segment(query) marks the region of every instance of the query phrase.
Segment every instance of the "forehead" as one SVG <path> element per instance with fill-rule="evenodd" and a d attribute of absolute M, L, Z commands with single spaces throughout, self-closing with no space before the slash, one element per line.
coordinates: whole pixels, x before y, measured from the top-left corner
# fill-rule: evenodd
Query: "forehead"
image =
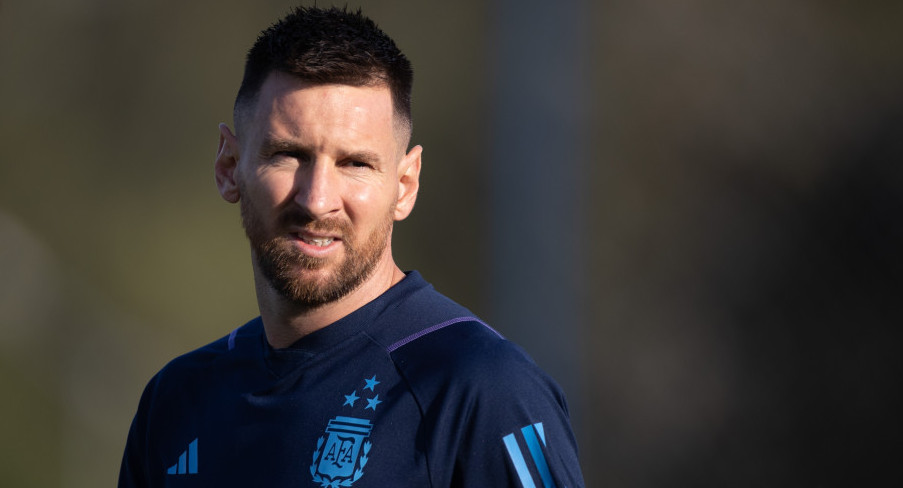
<path fill-rule="evenodd" d="M 367 86 L 356 86 L 337 84 L 313 84 L 284 73 L 275 72 L 268 77 L 262 86 L 255 107 L 254 125 L 265 133 L 281 136 L 300 137 L 315 132 L 362 138 L 377 138 L 392 137 L 394 116 L 391 94 L 386 85 Z"/>

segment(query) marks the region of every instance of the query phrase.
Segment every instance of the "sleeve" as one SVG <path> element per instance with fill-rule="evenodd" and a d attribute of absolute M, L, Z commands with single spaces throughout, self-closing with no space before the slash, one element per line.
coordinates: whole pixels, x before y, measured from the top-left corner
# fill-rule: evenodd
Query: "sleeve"
<path fill-rule="evenodd" d="M 476 322 L 447 328 L 419 339 L 414 347 L 402 352 L 404 358 L 398 357 L 422 408 L 422 427 L 418 442 L 427 452 L 433 486 L 442 488 L 507 487 L 581 488 L 585 486 L 580 468 L 575 437 L 571 427 L 565 399 L 561 389 L 522 350 L 510 342 L 495 336 L 487 337 L 486 329 Z"/>
<path fill-rule="evenodd" d="M 120 469 L 118 485 L 119 488 L 140 488 L 156 486 L 150 478 L 148 469 L 149 451 L 147 431 L 149 415 L 159 376 L 158 374 L 146 386 L 140 400 L 137 412 L 131 424 Z"/>
<path fill-rule="evenodd" d="M 489 486 L 508 487 L 582 488 L 584 484 L 579 464 L 576 440 L 570 424 L 565 398 L 559 387 L 529 359 L 520 354 L 519 350 L 503 351 L 474 373 L 481 377 L 471 385 L 472 390 L 464 397 L 469 403 L 462 409 L 469 413 L 460 419 L 459 430 L 464 433 L 458 446 L 451 486 L 456 487 Z"/>

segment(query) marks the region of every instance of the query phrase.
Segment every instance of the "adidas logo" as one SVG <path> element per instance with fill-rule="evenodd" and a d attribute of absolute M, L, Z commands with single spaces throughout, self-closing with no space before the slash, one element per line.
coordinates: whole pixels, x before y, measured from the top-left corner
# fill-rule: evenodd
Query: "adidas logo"
<path fill-rule="evenodd" d="M 196 438 L 188 444 L 188 449 L 182 452 L 178 458 L 178 462 L 167 469 L 167 474 L 171 475 L 198 474 L 198 439 Z"/>
<path fill-rule="evenodd" d="M 556 488 L 544 451 L 548 447 L 542 422 L 524 426 L 520 431 L 519 436 L 517 432 L 506 435 L 502 439 L 517 474 L 524 488 L 536 488 L 537 484 L 534 478 L 535 473 L 541 481 L 540 486 L 546 488 Z M 525 445 L 532 461 L 532 469 L 525 457 L 521 445 Z"/>

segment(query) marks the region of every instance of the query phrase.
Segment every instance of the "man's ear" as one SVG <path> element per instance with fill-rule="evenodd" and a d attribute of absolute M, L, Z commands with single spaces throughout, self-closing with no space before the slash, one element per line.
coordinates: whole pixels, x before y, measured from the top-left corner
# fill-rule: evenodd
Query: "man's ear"
<path fill-rule="evenodd" d="M 236 137 L 225 123 L 219 123 L 219 129 L 220 135 L 219 140 L 219 144 L 215 161 L 215 178 L 218 189 L 223 199 L 230 203 L 235 203 L 239 201 L 240 197 L 239 189 L 236 178 L 236 174 L 239 158 L 239 148 L 238 141 Z"/>
<path fill-rule="evenodd" d="M 419 179 L 421 168 L 421 164 L 422 146 L 417 145 L 410 150 L 402 159 L 399 163 L 398 168 L 398 196 L 394 213 L 394 220 L 400 221 L 406 218 L 412 211 L 416 200 L 419 188 Z"/>

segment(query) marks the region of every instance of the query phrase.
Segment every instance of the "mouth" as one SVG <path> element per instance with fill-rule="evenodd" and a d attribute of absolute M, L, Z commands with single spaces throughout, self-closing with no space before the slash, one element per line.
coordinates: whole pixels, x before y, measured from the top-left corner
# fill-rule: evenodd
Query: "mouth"
<path fill-rule="evenodd" d="M 297 234 L 298 238 L 303 242 L 310 245 L 318 247 L 327 247 L 335 241 L 335 238 L 331 237 L 313 237 Z"/>
<path fill-rule="evenodd" d="M 350 234 L 350 229 L 342 222 L 336 221 L 321 221 L 289 223 L 287 230 L 289 239 L 293 240 L 295 245 L 300 252 L 314 258 L 327 258 L 342 250 L 345 246 L 345 236 Z"/>
<path fill-rule="evenodd" d="M 339 234 L 333 232 L 313 231 L 306 229 L 298 229 L 291 233 L 298 244 L 309 253 L 319 254 L 321 252 L 329 252 L 339 244 L 342 240 Z"/>

